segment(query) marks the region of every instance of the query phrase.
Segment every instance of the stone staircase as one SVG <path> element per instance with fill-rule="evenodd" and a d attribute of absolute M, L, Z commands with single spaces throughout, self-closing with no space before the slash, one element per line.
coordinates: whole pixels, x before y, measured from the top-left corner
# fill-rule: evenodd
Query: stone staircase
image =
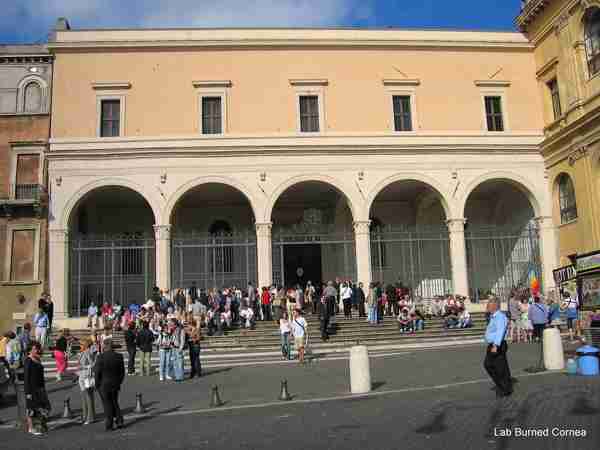
<path fill-rule="evenodd" d="M 433 319 L 426 321 L 425 329 L 413 334 L 400 334 L 395 318 L 386 316 L 382 324 L 370 326 L 364 318 L 355 317 L 346 320 L 340 313 L 336 316 L 337 329 L 327 342 L 321 342 L 318 317 L 310 314 L 304 315 L 308 323 L 309 348 L 312 355 L 320 358 L 347 353 L 350 347 L 357 344 L 366 345 L 374 352 L 391 351 L 406 348 L 418 348 L 480 342 L 486 326 L 484 313 L 472 313 L 473 327 L 466 329 L 444 329 L 442 319 Z M 258 321 L 254 330 L 234 329 L 227 332 L 222 336 L 203 336 L 201 357 L 203 364 L 208 367 L 261 364 L 281 362 L 279 327 L 277 323 Z M 53 374 L 56 366 L 49 352 L 45 352 L 44 363 L 47 375 Z M 114 332 L 113 337 L 114 342 L 119 345 L 127 360 L 123 332 Z M 89 330 L 70 330 L 72 335 L 78 338 L 90 335 Z M 158 364 L 158 354 L 156 350 L 152 356 L 153 363 Z M 51 343 L 59 336 L 55 331 L 51 337 Z"/>

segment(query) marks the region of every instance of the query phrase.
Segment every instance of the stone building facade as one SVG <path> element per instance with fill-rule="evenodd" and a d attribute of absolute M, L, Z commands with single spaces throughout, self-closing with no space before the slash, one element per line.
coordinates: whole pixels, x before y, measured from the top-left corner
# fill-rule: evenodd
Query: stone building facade
<path fill-rule="evenodd" d="M 326 281 L 337 276 L 364 282 L 402 283 L 422 298 L 453 291 L 476 301 L 491 292 L 504 296 L 535 272 L 547 290 L 553 287 L 552 270 L 557 264 L 551 199 L 539 146 L 544 137 L 541 100 L 535 77 L 533 46 L 519 33 L 398 30 L 197 29 L 183 30 L 61 30 L 48 45 L 55 58 L 51 137 L 47 160 L 52 196 L 49 227 L 50 283 L 56 314 L 64 319 L 82 315 L 91 301 L 142 302 L 154 285 L 171 290 L 188 287 L 193 281 L 205 289 L 252 282 L 261 286 Z"/>
<path fill-rule="evenodd" d="M 14 322 L 22 323 L 28 314 L 33 314 L 37 306 L 37 301 L 42 292 L 47 289 L 47 204 L 48 200 L 44 153 L 48 144 L 50 121 L 49 117 L 52 79 L 52 58 L 45 46 L 33 45 L 0 46 L 0 271 L 0 330 L 8 329 Z"/>
<path fill-rule="evenodd" d="M 544 109 L 544 139 L 540 146 L 552 195 L 552 213 L 557 232 L 560 266 L 569 265 L 573 256 L 594 251 L 600 249 L 600 135 L 600 0 L 530 0 L 525 2 L 522 10 L 516 21 L 521 30 L 525 33 L 534 45 L 536 78 Z"/>

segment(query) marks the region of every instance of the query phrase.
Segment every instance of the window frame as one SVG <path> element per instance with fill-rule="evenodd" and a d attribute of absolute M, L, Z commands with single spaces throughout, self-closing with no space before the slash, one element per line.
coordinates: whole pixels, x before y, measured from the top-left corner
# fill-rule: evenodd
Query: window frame
<path fill-rule="evenodd" d="M 600 7 L 595 6 L 585 12 L 583 24 L 583 38 L 586 56 L 586 60 L 589 79 L 596 77 L 600 74 L 600 23 L 598 26 L 598 34 L 595 36 L 598 49 L 596 53 L 592 53 L 592 45 L 593 37 L 588 31 L 592 16 L 598 16 L 598 20 L 600 21 Z M 597 70 L 592 71 L 593 67 Z"/>
<path fill-rule="evenodd" d="M 223 104 L 224 100 L 224 96 L 221 94 L 212 95 L 204 94 L 201 95 L 199 100 L 200 104 L 199 109 L 200 115 L 199 126 L 200 130 L 200 134 L 205 135 L 220 135 L 224 134 L 224 108 Z M 220 107 L 220 131 L 216 133 L 204 132 L 204 99 L 219 99 Z"/>
<path fill-rule="evenodd" d="M 17 176 L 18 159 L 19 155 L 37 154 L 39 163 L 38 172 L 38 184 L 44 187 L 44 182 L 45 178 L 44 174 L 45 160 L 45 150 L 44 146 L 19 146 L 17 147 L 13 146 L 10 153 L 9 172 L 9 182 L 10 186 L 16 186 Z M 16 189 L 10 189 L 10 200 L 16 200 Z"/>
<path fill-rule="evenodd" d="M 96 96 L 97 121 L 96 126 L 96 136 L 102 139 L 108 139 L 122 137 L 126 135 L 125 130 L 126 95 L 121 93 L 116 94 L 104 94 Z M 102 101 L 118 100 L 120 102 L 119 121 L 119 132 L 117 136 L 101 136 L 102 124 Z"/>
<path fill-rule="evenodd" d="M 560 218 L 560 224 L 563 225 L 571 223 L 578 219 L 578 214 L 576 196 L 575 188 L 572 177 L 568 174 L 563 172 L 557 177 L 558 199 L 558 210 Z M 565 179 L 570 185 L 572 198 L 570 199 L 563 195 L 562 182 Z M 573 217 L 568 216 L 569 213 L 574 213 Z M 572 202 L 567 203 L 568 199 Z"/>
<path fill-rule="evenodd" d="M 391 110 L 390 119 L 388 128 L 392 133 L 404 135 L 411 134 L 416 134 L 420 128 L 417 104 L 417 89 L 420 84 L 420 80 L 404 79 L 398 80 L 384 79 L 383 84 L 386 89 L 386 95 L 388 95 L 389 106 Z M 405 96 L 410 97 L 410 108 L 412 131 L 397 131 L 395 128 L 394 101 L 394 96 Z"/>
<path fill-rule="evenodd" d="M 224 135 L 227 131 L 227 92 L 222 89 L 202 89 L 198 94 L 198 133 L 202 136 L 207 136 L 207 137 Z M 203 98 L 220 98 L 221 106 L 221 133 L 203 133 Z"/>
<path fill-rule="evenodd" d="M 295 90 L 294 95 L 296 115 L 296 133 L 299 135 L 322 135 L 326 133 L 325 101 L 325 88 L 328 84 L 328 81 L 324 79 L 317 79 L 313 80 L 309 79 L 305 80 L 297 80 L 293 79 L 289 81 Z M 304 96 L 316 96 L 318 104 L 319 124 L 319 132 L 305 132 L 301 130 L 300 98 Z"/>
<path fill-rule="evenodd" d="M 550 102 L 552 106 L 554 121 L 559 120 L 562 116 L 562 108 L 560 94 L 560 90 L 558 82 L 558 78 L 555 76 L 546 82 L 546 86 L 550 95 Z"/>
<path fill-rule="evenodd" d="M 310 94 L 303 94 L 298 96 L 298 109 L 299 131 L 304 134 L 307 133 L 314 133 L 312 134 L 320 133 L 322 129 L 321 124 L 320 100 L 318 95 Z M 316 99 L 317 128 L 318 126 L 318 130 L 302 130 L 302 99 Z"/>
<path fill-rule="evenodd" d="M 4 280 L 3 284 L 15 285 L 40 284 L 39 271 L 39 266 L 41 229 L 41 225 L 38 223 L 32 223 L 16 224 L 8 223 L 6 229 L 6 239 L 4 276 Z M 13 235 L 15 231 L 34 231 L 33 258 L 33 272 L 31 280 L 21 280 L 17 281 L 11 279 L 11 273 L 13 257 L 12 252 L 13 248 Z"/>
<path fill-rule="evenodd" d="M 483 131 L 488 134 L 495 134 L 506 133 L 510 131 L 509 117 L 508 112 L 506 95 L 505 91 L 501 90 L 493 90 L 481 89 L 481 104 L 483 116 Z M 487 97 L 499 97 L 502 117 L 503 126 L 503 130 L 499 131 L 492 131 L 488 129 L 487 117 L 486 100 Z"/>
<path fill-rule="evenodd" d="M 48 109 L 48 83 L 40 75 L 29 75 L 20 80 L 16 90 L 17 92 L 17 96 L 16 113 L 20 115 L 26 115 L 47 114 L 49 113 Z M 25 93 L 27 86 L 32 83 L 39 85 L 41 98 L 40 100 L 41 106 L 40 110 L 36 112 L 25 112 Z"/>
<path fill-rule="evenodd" d="M 231 80 L 197 80 L 191 82 L 194 88 L 197 96 L 197 135 L 208 138 L 221 136 L 227 134 L 229 130 L 228 106 L 230 90 L 232 84 Z M 203 134 L 203 97 L 221 97 L 221 133 Z"/>

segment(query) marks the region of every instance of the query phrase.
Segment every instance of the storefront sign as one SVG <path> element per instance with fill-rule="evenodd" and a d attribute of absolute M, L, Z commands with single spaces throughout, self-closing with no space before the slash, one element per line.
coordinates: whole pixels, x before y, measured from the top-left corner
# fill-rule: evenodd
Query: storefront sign
<path fill-rule="evenodd" d="M 576 260 L 576 270 L 578 274 L 580 274 L 596 270 L 600 270 L 600 252 L 595 252 L 586 255 L 578 256 Z"/>
<path fill-rule="evenodd" d="M 559 285 L 568 281 L 576 278 L 576 271 L 574 265 L 570 265 L 553 270 L 553 277 L 556 284 Z"/>

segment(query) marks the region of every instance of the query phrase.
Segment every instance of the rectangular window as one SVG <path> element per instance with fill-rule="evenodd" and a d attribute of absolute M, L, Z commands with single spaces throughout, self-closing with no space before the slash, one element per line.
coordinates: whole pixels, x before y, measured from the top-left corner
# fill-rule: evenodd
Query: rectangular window
<path fill-rule="evenodd" d="M 299 96 L 300 116 L 300 132 L 320 132 L 319 123 L 319 111 L 318 96 L 316 95 Z"/>
<path fill-rule="evenodd" d="M 501 97 L 499 96 L 485 96 L 485 107 L 486 113 L 487 127 L 488 131 L 504 131 L 504 127 L 501 104 L 502 104 Z"/>
<path fill-rule="evenodd" d="M 400 96 L 394 95 L 393 98 L 394 127 L 395 131 L 412 131 L 411 102 L 410 96 Z"/>
<path fill-rule="evenodd" d="M 17 154 L 15 184 L 15 199 L 37 199 L 38 195 L 40 156 L 37 154 Z"/>
<path fill-rule="evenodd" d="M 34 275 L 34 256 L 35 230 L 13 230 L 12 235 L 11 260 L 10 273 L 10 281 L 33 281 Z"/>
<path fill-rule="evenodd" d="M 118 137 L 120 134 L 120 100 L 116 99 L 101 100 L 101 112 L 100 135 L 102 137 Z"/>
<path fill-rule="evenodd" d="M 202 134 L 222 134 L 222 101 L 221 97 L 202 97 Z"/>
<path fill-rule="evenodd" d="M 562 113 L 561 109 L 560 96 L 559 92 L 557 79 L 555 78 L 548 82 L 547 85 L 550 92 L 553 110 L 555 121 L 561 117 Z"/>

